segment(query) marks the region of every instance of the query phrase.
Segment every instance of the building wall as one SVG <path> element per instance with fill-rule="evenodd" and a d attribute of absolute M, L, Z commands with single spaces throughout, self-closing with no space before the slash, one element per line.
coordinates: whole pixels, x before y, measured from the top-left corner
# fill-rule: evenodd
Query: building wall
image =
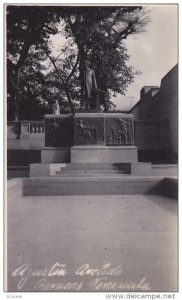
<path fill-rule="evenodd" d="M 144 87 L 141 91 L 141 95 L 140 99 L 136 105 L 132 108 L 130 112 L 133 113 L 135 121 L 154 121 L 161 122 L 161 124 L 165 124 L 162 122 L 168 122 L 168 132 L 164 135 L 168 134 L 168 149 L 172 156 L 177 158 L 178 148 L 178 65 L 176 65 L 162 78 L 160 88 L 155 86 Z M 135 137 L 135 141 L 136 147 L 141 137 L 136 127 Z"/>
<path fill-rule="evenodd" d="M 170 148 L 175 155 L 177 156 L 178 150 L 178 80 L 177 82 L 178 76 L 178 67 L 177 65 L 162 79 L 161 84 L 161 95 L 158 107 L 159 107 L 159 116 L 161 120 L 165 120 L 164 119 L 169 121 L 169 138 Z"/>

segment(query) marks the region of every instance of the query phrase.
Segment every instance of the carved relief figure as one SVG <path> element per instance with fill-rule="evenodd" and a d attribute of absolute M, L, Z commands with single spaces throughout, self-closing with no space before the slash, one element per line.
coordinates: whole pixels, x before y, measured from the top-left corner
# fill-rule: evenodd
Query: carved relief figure
<path fill-rule="evenodd" d="M 113 127 L 111 130 L 111 134 L 109 138 L 109 143 L 112 144 L 127 144 L 127 134 L 128 136 L 127 122 L 121 119 L 118 119 L 117 122 L 117 128 Z"/>
<path fill-rule="evenodd" d="M 77 124 L 77 128 L 78 136 L 82 136 L 84 139 L 89 141 L 97 139 L 96 138 L 96 131 L 97 130 L 86 127 L 86 125 L 84 125 L 82 120 L 78 120 Z"/>

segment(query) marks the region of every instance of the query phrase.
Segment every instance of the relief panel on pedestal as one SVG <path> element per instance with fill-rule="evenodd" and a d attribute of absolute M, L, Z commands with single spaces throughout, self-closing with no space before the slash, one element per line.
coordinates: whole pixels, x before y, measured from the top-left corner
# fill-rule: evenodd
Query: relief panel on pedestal
<path fill-rule="evenodd" d="M 73 116 L 71 115 L 57 115 L 59 116 L 51 115 L 53 116 L 45 117 L 45 146 L 51 146 L 56 147 L 63 146 L 72 146 L 73 144 Z"/>
<path fill-rule="evenodd" d="M 118 117 L 117 118 L 113 117 L 106 117 L 105 120 L 105 141 L 106 145 L 133 145 L 133 119 L 129 117 L 128 118 Z"/>
<path fill-rule="evenodd" d="M 76 117 L 74 120 L 74 145 L 99 145 L 104 144 L 104 119 L 103 117 L 99 118 L 93 118 L 89 117 L 89 118 L 80 117 Z"/>

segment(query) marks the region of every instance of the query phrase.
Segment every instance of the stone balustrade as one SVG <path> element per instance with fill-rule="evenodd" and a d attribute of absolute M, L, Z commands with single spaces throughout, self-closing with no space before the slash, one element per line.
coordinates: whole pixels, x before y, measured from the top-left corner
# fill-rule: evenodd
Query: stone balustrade
<path fill-rule="evenodd" d="M 39 150 L 43 148 L 45 145 L 45 128 L 44 121 L 20 121 L 16 122 L 8 122 L 7 129 L 7 148 L 10 149 L 17 149 L 15 150 L 22 149 L 27 149 L 25 150 L 32 149 Z"/>
<path fill-rule="evenodd" d="M 45 129 L 44 122 L 37 122 L 35 123 L 30 123 L 30 134 L 43 134 L 45 133 Z"/>
<path fill-rule="evenodd" d="M 45 128 L 44 121 L 31 121 L 27 122 L 22 122 L 21 125 L 21 134 L 44 134 L 45 132 Z"/>
<path fill-rule="evenodd" d="M 19 121 L 15 122 L 11 121 L 12 122 L 8 122 L 7 127 L 8 138 L 12 138 L 12 139 L 16 138 L 16 139 L 20 137 L 21 134 L 45 134 L 45 126 L 44 121 Z"/>

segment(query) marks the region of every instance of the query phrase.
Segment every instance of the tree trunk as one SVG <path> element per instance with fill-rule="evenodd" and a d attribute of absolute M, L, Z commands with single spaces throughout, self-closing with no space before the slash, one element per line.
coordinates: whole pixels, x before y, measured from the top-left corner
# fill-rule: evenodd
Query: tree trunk
<path fill-rule="evenodd" d="M 67 96 L 69 106 L 73 115 L 75 114 L 74 108 L 70 95 L 69 90 L 67 86 L 65 86 L 64 90 L 65 88 L 66 98 Z"/>
<path fill-rule="evenodd" d="M 19 111 L 19 104 L 20 100 L 19 85 L 20 79 L 21 67 L 24 65 L 26 57 L 27 57 L 30 47 L 32 43 L 33 42 L 29 39 L 23 46 L 22 50 L 20 54 L 19 60 L 16 66 L 15 77 L 15 83 L 14 87 L 15 91 L 14 99 L 15 107 L 15 121 L 18 121 L 19 119 L 20 112 Z"/>
<path fill-rule="evenodd" d="M 20 68 L 21 67 L 17 68 L 15 76 L 15 85 L 14 83 L 15 91 L 14 97 L 15 111 L 15 121 L 18 121 L 20 116 L 19 107 L 20 98 L 19 89 L 20 73 Z"/>
<path fill-rule="evenodd" d="M 84 97 L 85 97 L 84 94 L 84 83 L 85 85 L 84 80 L 84 61 L 86 57 L 85 58 L 86 54 L 85 56 L 84 46 L 80 45 L 78 46 L 79 50 L 80 60 L 79 70 L 80 74 L 79 78 L 80 76 L 81 90 L 81 106 L 83 106 L 85 100 Z"/>

